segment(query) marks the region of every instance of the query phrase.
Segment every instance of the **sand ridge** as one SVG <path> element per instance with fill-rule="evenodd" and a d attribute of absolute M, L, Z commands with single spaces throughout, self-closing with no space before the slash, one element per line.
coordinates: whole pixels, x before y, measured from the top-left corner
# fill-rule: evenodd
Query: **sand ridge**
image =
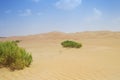
<path fill-rule="evenodd" d="M 23 70 L 12 72 L 5 68 L 1 68 L 0 71 L 0 80 L 120 80 L 120 36 L 120 32 L 101 31 L 95 32 L 83 32 L 71 33 L 53 32 L 42 34 L 25 36 L 17 37 L 11 37 L 5 38 L 0 39 L 1 41 L 8 40 L 21 40 L 21 43 L 20 41 L 19 46 L 23 47 L 28 51 L 32 53 L 33 57 L 33 61 L 32 65 L 28 68 L 26 68 Z M 83 47 L 79 49 L 68 49 L 64 48 L 59 44 L 64 40 L 68 40 L 66 39 L 73 40 L 83 43 Z"/>

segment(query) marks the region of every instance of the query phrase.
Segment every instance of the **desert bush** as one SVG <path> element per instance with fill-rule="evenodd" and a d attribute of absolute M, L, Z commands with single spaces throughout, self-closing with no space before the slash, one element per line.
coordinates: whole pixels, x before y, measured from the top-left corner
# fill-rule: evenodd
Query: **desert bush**
<path fill-rule="evenodd" d="M 16 44 L 17 43 L 21 42 L 21 40 L 15 40 Z"/>
<path fill-rule="evenodd" d="M 71 41 L 67 40 L 65 41 L 64 41 L 60 44 L 64 47 L 73 48 L 78 48 L 82 47 L 82 44 L 78 43 L 74 41 Z"/>
<path fill-rule="evenodd" d="M 17 45 L 17 42 L 13 41 L 8 41 L 4 42 L 0 42 L 0 66 L 5 67 L 7 67 L 11 69 L 12 70 L 18 70 L 22 69 L 26 67 L 29 67 L 32 61 L 32 55 L 30 53 L 26 52 L 26 50 L 22 48 Z"/>

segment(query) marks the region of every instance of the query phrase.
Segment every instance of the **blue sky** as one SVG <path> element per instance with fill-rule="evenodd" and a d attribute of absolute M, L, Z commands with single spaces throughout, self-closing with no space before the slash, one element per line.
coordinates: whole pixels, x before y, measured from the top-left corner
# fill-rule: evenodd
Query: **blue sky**
<path fill-rule="evenodd" d="M 75 32 L 88 31 L 105 30 L 120 31 L 120 0 L 0 0 L 0 36 L 16 36 L 27 35 L 36 34 L 54 31 L 69 32 Z"/>

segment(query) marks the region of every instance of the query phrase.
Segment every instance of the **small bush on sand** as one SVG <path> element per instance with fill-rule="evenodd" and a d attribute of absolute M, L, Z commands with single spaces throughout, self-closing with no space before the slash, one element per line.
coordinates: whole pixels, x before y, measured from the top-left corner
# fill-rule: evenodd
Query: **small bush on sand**
<path fill-rule="evenodd" d="M 20 40 L 15 40 L 14 42 L 18 43 L 22 41 Z"/>
<path fill-rule="evenodd" d="M 64 47 L 73 48 L 78 48 L 82 47 L 82 44 L 78 43 L 74 41 L 71 41 L 67 40 L 65 41 L 64 41 L 60 44 Z"/>
<path fill-rule="evenodd" d="M 17 42 L 13 41 L 7 41 L 5 42 L 0 42 L 0 67 L 7 67 L 11 69 L 12 70 L 18 70 L 26 68 L 24 67 L 29 67 L 32 61 L 32 55 L 25 51 L 26 50 L 20 47 L 18 47 Z"/>

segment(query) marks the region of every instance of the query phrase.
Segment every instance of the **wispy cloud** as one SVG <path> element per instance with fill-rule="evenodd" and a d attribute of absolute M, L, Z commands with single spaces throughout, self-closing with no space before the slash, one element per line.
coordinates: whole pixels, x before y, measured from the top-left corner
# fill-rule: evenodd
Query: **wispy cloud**
<path fill-rule="evenodd" d="M 38 3 L 40 0 L 31 0 L 34 2 Z"/>
<path fill-rule="evenodd" d="M 22 16 L 28 16 L 32 15 L 32 10 L 30 9 L 25 9 L 27 10 L 22 11 L 24 10 L 19 10 L 19 15 Z"/>
<path fill-rule="evenodd" d="M 37 12 L 36 15 L 40 16 L 44 13 L 41 12 Z"/>
<path fill-rule="evenodd" d="M 92 10 L 94 11 L 94 15 L 96 18 L 100 18 L 102 15 L 102 13 L 99 9 L 95 8 Z"/>
<path fill-rule="evenodd" d="M 89 22 L 100 20 L 102 15 L 102 11 L 98 10 L 100 9 L 94 8 L 93 7 L 93 11 L 92 15 L 91 15 L 84 19 Z"/>
<path fill-rule="evenodd" d="M 82 0 L 58 0 L 55 4 L 55 6 L 59 9 L 67 10 L 71 10 L 77 8 L 82 2 Z"/>
<path fill-rule="evenodd" d="M 13 11 L 9 9 L 10 10 L 6 10 L 5 13 L 5 14 L 9 14 Z"/>

